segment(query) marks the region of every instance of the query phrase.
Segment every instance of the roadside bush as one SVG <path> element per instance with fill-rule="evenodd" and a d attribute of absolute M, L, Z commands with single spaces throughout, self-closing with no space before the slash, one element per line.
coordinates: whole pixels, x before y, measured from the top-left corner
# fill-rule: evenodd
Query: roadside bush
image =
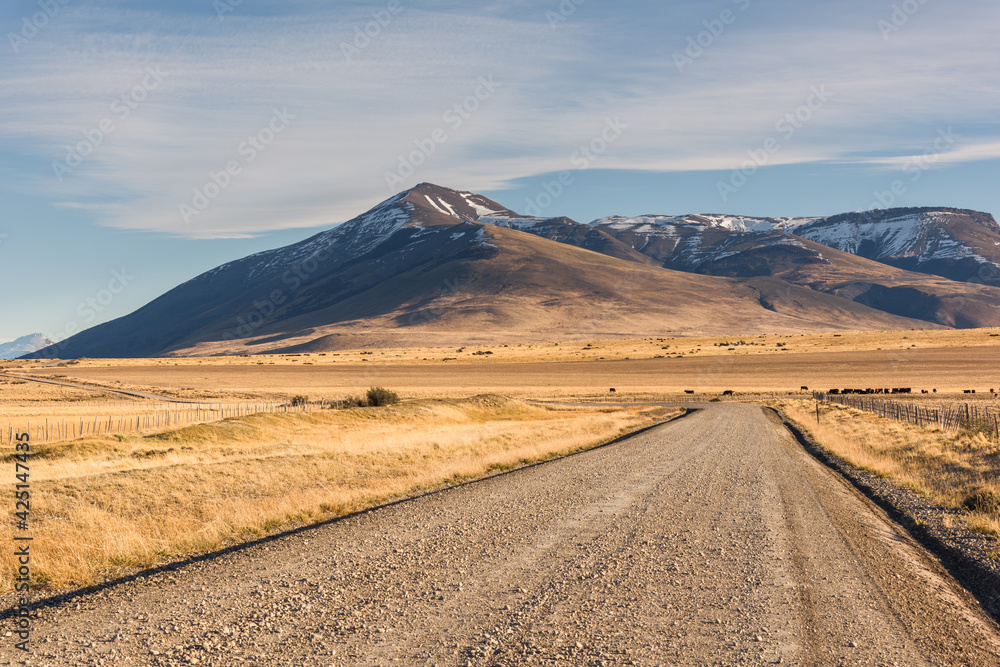
<path fill-rule="evenodd" d="M 374 407 L 391 405 L 399 403 L 399 396 L 394 392 L 381 387 L 373 387 L 368 390 L 366 395 L 367 405 Z"/>
<path fill-rule="evenodd" d="M 970 495 L 963 502 L 963 507 L 968 510 L 991 514 L 1000 516 L 1000 493 L 988 490 L 983 490 Z"/>
<path fill-rule="evenodd" d="M 309 398 L 307 395 L 297 395 L 292 397 L 291 402 L 291 406 L 295 407 L 307 405 Z"/>
<path fill-rule="evenodd" d="M 330 408 L 345 409 L 360 407 L 377 407 L 397 404 L 401 401 L 395 392 L 379 387 L 372 387 L 362 396 L 348 395 L 341 401 L 330 402 Z"/>
<path fill-rule="evenodd" d="M 360 396 L 348 395 L 343 402 L 343 407 L 347 408 L 358 407 L 366 407 L 368 404 L 366 398 Z"/>

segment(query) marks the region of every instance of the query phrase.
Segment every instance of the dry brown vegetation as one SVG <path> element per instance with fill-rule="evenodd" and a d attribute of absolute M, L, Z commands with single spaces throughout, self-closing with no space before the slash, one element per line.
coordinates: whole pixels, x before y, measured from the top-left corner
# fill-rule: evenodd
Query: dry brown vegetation
<path fill-rule="evenodd" d="M 736 391 L 795 391 L 803 384 L 812 388 L 902 386 L 952 392 L 974 387 L 981 392 L 1000 385 L 1000 330 L 946 330 L 821 334 L 570 341 L 439 348 L 373 348 L 350 351 L 234 357 L 103 360 L 89 358 L 71 366 L 42 368 L 46 363 L 21 362 L 16 372 L 52 376 L 199 400 L 282 400 L 297 394 L 333 399 L 362 392 L 373 384 L 391 387 L 411 398 L 465 396 L 485 391 L 525 397 L 559 397 L 593 395 L 615 387 L 621 393 L 707 392 Z"/>
<path fill-rule="evenodd" d="M 992 400 L 987 388 L 1000 385 L 1000 329 L 570 341 L 442 348 L 380 349 L 242 357 L 111 360 L 88 359 L 52 366 L 52 362 L 4 362 L 9 371 L 206 401 L 286 401 L 298 394 L 335 401 L 380 384 L 419 401 L 395 407 L 293 415 L 263 414 L 185 428 L 169 434 L 89 437 L 51 445 L 32 465 L 38 575 L 48 587 L 81 585 L 195 551 L 206 550 L 298 523 L 320 520 L 421 488 L 594 444 L 651 419 L 640 410 L 548 409 L 511 400 L 498 405 L 446 399 L 489 392 L 525 399 L 666 400 L 715 397 L 726 389 L 736 390 L 736 400 L 759 400 L 808 386 L 812 388 L 890 386 L 939 389 L 933 401 L 965 388 L 979 388 L 976 400 Z M 830 407 L 830 423 L 811 424 L 811 402 L 788 400 L 786 408 L 831 449 L 858 464 L 893 477 L 955 507 L 979 490 L 996 491 L 1000 454 L 983 436 L 943 434 Z M 160 407 L 153 401 L 0 377 L 0 411 L 13 425 L 137 415 Z M 982 530 L 1000 530 L 1000 519 L 986 512 L 975 519 Z M 0 558 L 4 572 L 13 572 L 7 553 Z M 0 590 L 9 590 L 10 580 L 0 578 Z"/>
<path fill-rule="evenodd" d="M 157 359 L 127 365 L 111 360 L 64 374 L 98 382 L 118 380 L 144 391 L 158 393 L 158 388 L 169 386 L 174 393 L 190 392 L 196 399 L 198 392 L 210 387 L 218 394 L 255 395 L 261 400 L 284 400 L 298 393 L 317 398 L 336 399 L 363 392 L 372 385 L 390 387 L 406 396 L 416 398 L 467 396 L 486 391 L 522 397 L 563 397 L 605 394 L 613 386 L 621 393 L 681 393 L 688 388 L 699 392 L 798 391 L 802 384 L 811 388 L 907 386 L 916 390 L 937 388 L 942 395 L 971 387 L 988 394 L 989 387 L 1000 387 L 1000 355 L 994 347 L 946 348 L 886 352 L 882 351 L 804 352 L 702 356 L 690 353 L 681 358 L 641 358 L 588 361 L 559 360 L 530 362 L 482 363 L 478 359 L 427 364 L 409 364 L 385 362 L 331 364 L 309 363 L 308 358 L 273 359 L 273 366 L 210 360 L 201 365 L 184 364 L 168 365 Z"/>
<path fill-rule="evenodd" d="M 981 433 L 947 433 L 935 427 L 920 427 L 879 417 L 873 414 L 834 404 L 822 403 L 820 422 L 816 422 L 815 401 L 789 400 L 776 404 L 791 418 L 812 434 L 822 446 L 851 464 L 891 479 L 946 506 L 956 508 L 966 506 L 976 507 L 981 511 L 971 511 L 968 520 L 972 528 L 1000 537 L 1000 506 L 989 507 L 989 498 L 1000 498 L 1000 444 Z"/>
<path fill-rule="evenodd" d="M 921 330 L 786 334 L 738 334 L 719 336 L 622 337 L 609 339 L 599 337 L 545 342 L 512 340 L 492 343 L 467 343 L 435 347 L 396 345 L 391 337 L 380 345 L 324 352 L 201 357 L 197 356 L 153 359 L 86 359 L 55 362 L 43 360 L 21 360 L 0 362 L 12 371 L 49 366 L 47 373 L 74 375 L 81 369 L 112 364 L 119 367 L 142 366 L 153 364 L 164 366 L 206 366 L 233 365 L 262 366 L 287 364 L 310 365 L 332 365 L 348 363 L 370 363 L 400 365 L 436 365 L 446 358 L 456 361 L 487 364 L 508 362 L 583 361 L 639 359 L 693 355 L 714 356 L 740 356 L 812 352 L 907 351 L 914 349 L 990 346 L 1000 347 L 1000 328 Z"/>
<path fill-rule="evenodd" d="M 551 408 L 487 395 L 465 400 L 424 400 L 391 407 L 325 411 L 303 414 L 258 414 L 146 436 L 91 437 L 36 448 L 31 459 L 33 571 L 38 587 L 61 588 L 85 585 L 195 552 L 211 550 L 284 528 L 324 520 L 418 491 L 588 448 L 679 411 L 662 409 Z M 0 590 L 9 592 L 16 569 L 11 549 L 0 555 Z M 10 543 L 12 526 L 0 526 L 0 540 Z M 13 469 L 11 447 L 3 448 L 1 460 Z"/>

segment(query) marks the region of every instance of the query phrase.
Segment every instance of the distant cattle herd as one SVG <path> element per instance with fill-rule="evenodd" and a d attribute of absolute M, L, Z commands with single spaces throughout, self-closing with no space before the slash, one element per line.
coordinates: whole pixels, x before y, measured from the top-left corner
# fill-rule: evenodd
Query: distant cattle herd
<path fill-rule="evenodd" d="M 835 388 L 829 389 L 826 393 L 830 395 L 846 395 L 857 394 L 862 395 L 885 394 L 909 394 L 913 393 L 913 389 L 909 387 L 897 387 L 895 388 Z M 723 390 L 722 396 L 734 396 L 734 390 Z M 936 394 L 938 390 L 936 388 L 929 391 L 925 389 L 919 392 L 923 394 L 934 393 Z M 967 389 L 962 392 L 968 394 L 976 394 L 976 389 Z M 694 390 L 684 390 L 685 394 L 692 395 L 697 392 Z M 610 388 L 608 393 L 616 393 L 616 388 Z M 800 390 L 807 391 L 808 386 L 802 385 Z M 990 388 L 990 394 L 996 394 L 996 389 Z"/>
<path fill-rule="evenodd" d="M 910 394 L 914 390 L 908 388 L 873 388 L 859 389 L 853 388 L 835 389 L 830 389 L 827 393 L 832 395 L 845 394 Z M 964 389 L 963 394 L 976 394 L 976 389 Z M 929 390 L 921 390 L 922 394 L 935 393 L 939 390 L 935 389 Z M 992 387 L 989 394 L 996 394 L 996 390 Z"/>
<path fill-rule="evenodd" d="M 847 394 L 908 394 L 912 393 L 912 388 L 907 387 L 903 388 L 873 388 L 859 389 L 853 388 L 835 389 L 830 389 L 827 393 L 832 395 Z"/>

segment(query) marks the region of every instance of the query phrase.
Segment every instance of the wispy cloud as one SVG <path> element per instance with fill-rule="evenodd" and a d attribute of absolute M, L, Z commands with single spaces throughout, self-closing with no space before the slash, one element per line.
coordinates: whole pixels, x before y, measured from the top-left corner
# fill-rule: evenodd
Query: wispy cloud
<path fill-rule="evenodd" d="M 958 148 L 938 150 L 934 142 L 939 146 L 947 146 L 946 140 L 947 130 L 941 130 L 941 138 L 933 137 L 928 143 L 928 148 L 919 152 L 903 155 L 862 159 L 857 161 L 867 164 L 883 166 L 892 169 L 901 169 L 916 163 L 931 163 L 941 166 L 1000 159 L 1000 141 L 982 141 L 965 145 Z"/>
<path fill-rule="evenodd" d="M 161 12 L 106 12 L 98 25 L 84 7 L 69 5 L 44 36 L 46 46 L 17 56 L 0 76 L 0 141 L 43 164 L 25 185 L 63 205 L 91 210 L 104 225 L 196 237 L 241 236 L 273 229 L 324 225 L 342 221 L 390 194 L 385 175 L 440 128 L 447 134 L 409 178 L 491 191 L 526 175 L 570 168 L 572 153 L 599 133 L 606 119 L 620 117 L 630 128 L 600 159 L 600 168 L 676 171 L 735 168 L 807 100 L 813 86 L 825 85 L 835 96 L 783 145 L 770 164 L 832 161 L 895 165 L 938 126 L 979 127 L 986 137 L 963 129 L 963 142 L 941 157 L 941 164 L 1000 157 L 990 124 L 1000 101 L 993 32 L 997 9 L 977 0 L 960 9 L 932 2 L 887 41 L 875 26 L 882 13 L 857 2 L 797 15 L 794 2 L 781 3 L 787 14 L 754 5 L 682 75 L 670 55 L 719 10 L 682 2 L 684 22 L 666 27 L 635 12 L 634 25 L 581 10 L 554 31 L 544 17 L 552 2 L 494 3 L 482 10 L 451 2 L 408 3 L 359 53 L 347 58 L 343 47 L 383 4 L 339 6 L 336 11 L 312 5 L 264 17 L 236 10 L 219 21 L 207 2 L 204 21 Z M 51 168 L 107 119 L 115 126 L 60 183 Z M 152 66 L 166 75 L 124 119 L 113 105 L 140 85 Z M 483 76 L 492 76 L 499 88 L 474 109 L 463 107 Z M 279 133 L 266 131 L 276 110 L 294 116 Z M 180 207 L 195 200 L 199 191 L 209 203 L 186 220 Z"/>

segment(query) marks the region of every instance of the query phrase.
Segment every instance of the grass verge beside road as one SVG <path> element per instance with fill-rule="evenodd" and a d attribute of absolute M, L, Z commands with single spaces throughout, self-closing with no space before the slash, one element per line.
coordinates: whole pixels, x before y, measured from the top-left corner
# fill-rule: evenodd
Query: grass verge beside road
<path fill-rule="evenodd" d="M 89 437 L 35 448 L 31 461 L 31 513 L 33 586 L 53 590 L 81 587 L 195 553 L 213 550 L 284 529 L 337 517 L 414 493 L 587 449 L 680 412 L 661 408 L 560 408 L 536 406 L 494 395 L 460 400 L 423 400 L 390 407 L 335 410 L 304 414 L 258 414 L 151 435 Z M 0 556 L 0 593 L 10 593 L 17 559 L 10 548 Z M 12 545 L 12 525 L 0 525 L 0 540 Z M 13 451 L 5 446 L 0 458 L 13 472 Z"/>
<path fill-rule="evenodd" d="M 966 521 L 973 530 L 1000 538 L 1000 444 L 981 433 L 960 432 L 951 434 L 934 427 L 918 427 L 835 404 L 822 403 L 819 424 L 816 419 L 816 403 L 811 400 L 786 400 L 775 404 L 828 451 L 850 464 L 905 486 L 943 506 L 968 510 Z"/>

